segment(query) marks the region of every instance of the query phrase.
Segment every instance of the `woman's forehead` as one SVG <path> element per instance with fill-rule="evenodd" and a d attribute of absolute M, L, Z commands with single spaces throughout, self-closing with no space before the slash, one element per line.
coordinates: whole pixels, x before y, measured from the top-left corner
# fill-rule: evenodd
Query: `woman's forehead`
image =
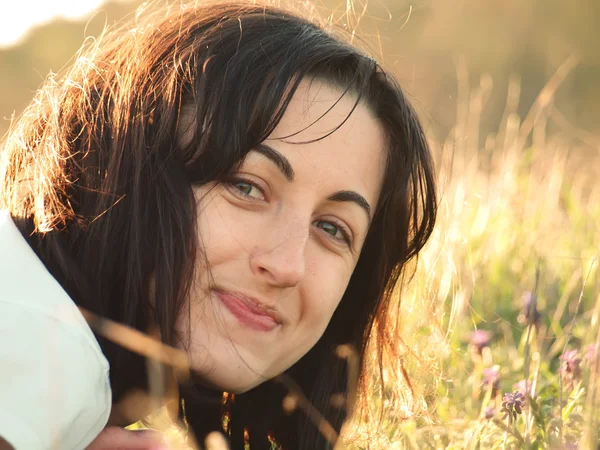
<path fill-rule="evenodd" d="M 308 80 L 306 79 L 301 81 L 290 101 L 281 120 L 268 139 L 284 139 L 289 136 L 286 140 L 290 142 L 303 142 L 318 139 L 330 133 L 335 129 L 344 127 L 346 132 L 350 126 L 343 127 L 345 122 L 354 122 L 357 115 L 352 113 L 358 108 L 356 95 L 333 87 L 317 79 Z"/>
<path fill-rule="evenodd" d="M 361 192 L 374 208 L 379 196 L 387 154 L 383 128 L 379 122 L 362 102 L 357 102 L 357 96 L 317 79 L 305 80 L 301 81 L 278 124 L 265 141 L 286 157 L 299 174 L 298 180 L 329 187 L 334 186 L 352 188 Z M 177 130 L 177 139 L 180 146 L 188 145 L 197 131 L 196 110 L 191 104 L 182 107 Z M 252 151 L 245 160 L 254 164 L 258 161 Z"/>
<path fill-rule="evenodd" d="M 298 173 L 305 175 L 299 179 L 324 187 L 359 190 L 373 207 L 377 201 L 382 183 L 386 157 L 385 137 L 383 127 L 364 104 L 358 103 L 356 96 L 331 87 L 322 82 L 314 81 L 301 83 L 278 125 L 265 142 L 273 146 L 287 158 Z"/>

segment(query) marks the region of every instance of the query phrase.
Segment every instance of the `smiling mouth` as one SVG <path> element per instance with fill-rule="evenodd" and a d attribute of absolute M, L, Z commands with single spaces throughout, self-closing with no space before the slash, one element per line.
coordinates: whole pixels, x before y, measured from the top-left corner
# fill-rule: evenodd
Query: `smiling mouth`
<path fill-rule="evenodd" d="M 254 305 L 251 301 L 247 299 L 232 293 L 215 289 L 214 291 L 217 296 L 226 307 L 239 322 L 254 330 L 266 332 L 276 329 L 280 324 L 273 315 L 266 312 L 260 311 L 258 306 Z"/>

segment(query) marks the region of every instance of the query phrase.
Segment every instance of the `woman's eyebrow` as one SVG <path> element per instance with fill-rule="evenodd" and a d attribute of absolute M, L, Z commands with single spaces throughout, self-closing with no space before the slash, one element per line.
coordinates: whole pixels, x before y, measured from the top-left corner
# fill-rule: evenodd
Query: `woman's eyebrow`
<path fill-rule="evenodd" d="M 288 181 L 293 181 L 295 176 L 293 168 L 289 161 L 280 153 L 272 147 L 266 144 L 262 143 L 257 145 L 255 150 L 273 162 L 282 173 Z M 353 202 L 363 209 L 367 215 L 369 223 L 371 222 L 371 208 L 367 200 L 361 195 L 354 191 L 349 191 L 345 190 L 336 192 L 328 197 L 327 200 L 337 202 Z"/>
<path fill-rule="evenodd" d="M 339 191 L 326 198 L 330 201 L 341 202 L 352 202 L 356 204 L 364 210 L 367 214 L 369 223 L 371 222 L 371 208 L 369 204 L 365 198 L 361 195 L 354 191 Z"/>
<path fill-rule="evenodd" d="M 255 150 L 262 154 L 274 163 L 283 174 L 288 181 L 293 181 L 295 176 L 294 171 L 289 161 L 283 155 L 273 148 L 266 144 L 262 143 L 257 145 Z"/>

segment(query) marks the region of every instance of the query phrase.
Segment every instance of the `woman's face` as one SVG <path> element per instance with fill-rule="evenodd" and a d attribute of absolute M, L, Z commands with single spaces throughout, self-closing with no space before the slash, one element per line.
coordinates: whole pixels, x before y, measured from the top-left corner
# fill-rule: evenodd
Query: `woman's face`
<path fill-rule="evenodd" d="M 191 291 L 188 310 L 179 318 L 177 328 L 190 355 L 192 366 L 208 384 L 232 392 L 244 392 L 281 373 L 294 364 L 314 346 L 325 330 L 344 293 L 361 251 L 379 195 L 385 167 L 385 138 L 381 126 L 364 105 L 359 104 L 347 121 L 331 135 L 311 143 L 301 143 L 325 136 L 345 120 L 355 103 L 355 96 L 347 95 L 340 100 L 341 92 L 320 82 L 301 83 L 278 126 L 261 147 L 250 152 L 236 175 L 226 184 L 215 184 L 194 188 L 198 206 L 198 237 L 205 254 L 198 256 L 194 286 Z M 284 140 L 277 138 L 300 132 Z"/>

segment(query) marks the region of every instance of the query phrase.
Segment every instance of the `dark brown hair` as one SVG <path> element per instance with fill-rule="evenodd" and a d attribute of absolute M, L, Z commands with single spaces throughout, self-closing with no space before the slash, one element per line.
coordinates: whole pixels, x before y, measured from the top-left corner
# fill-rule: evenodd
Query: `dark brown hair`
<path fill-rule="evenodd" d="M 388 148 L 386 173 L 381 194 L 365 244 L 345 294 L 321 340 L 287 372 L 338 433 L 348 412 L 331 402 L 332 394 L 347 392 L 347 365 L 333 353 L 340 344 L 349 344 L 357 350 L 362 364 L 368 340 L 376 335 L 380 363 L 389 324 L 388 313 L 391 292 L 409 260 L 416 255 L 430 235 L 435 219 L 434 175 L 429 149 L 417 117 L 397 83 L 375 60 L 310 20 L 271 6 L 242 3 L 212 3 L 180 7 L 139 20 L 134 28 L 115 31 L 82 52 L 64 78 L 49 80 L 3 142 L 0 170 L 0 207 L 8 208 L 42 261 L 79 306 L 144 332 L 155 322 L 165 343 L 176 346 L 175 319 L 183 311 L 197 253 L 203 250 L 195 240 L 196 208 L 191 186 L 225 179 L 238 167 L 248 152 L 273 132 L 301 80 L 308 78 L 320 79 L 358 97 L 380 121 L 386 133 Z M 314 450 L 328 447 L 318 429 L 302 413 L 283 414 L 281 404 L 287 389 L 269 381 L 247 393 L 236 396 L 229 424 L 233 449 L 243 448 L 243 429 L 249 430 L 251 449 L 269 448 L 268 432 L 285 448 Z M 111 382 L 115 402 L 133 387 L 146 387 L 145 360 L 99 337 L 111 367 Z M 182 386 L 188 420 L 200 439 L 209 430 L 221 427 L 220 404 L 213 405 L 199 386 Z M 176 140 L 182 108 L 194 108 L 196 120 L 188 143 Z M 149 300 L 150 279 L 155 278 L 154 307 Z"/>

